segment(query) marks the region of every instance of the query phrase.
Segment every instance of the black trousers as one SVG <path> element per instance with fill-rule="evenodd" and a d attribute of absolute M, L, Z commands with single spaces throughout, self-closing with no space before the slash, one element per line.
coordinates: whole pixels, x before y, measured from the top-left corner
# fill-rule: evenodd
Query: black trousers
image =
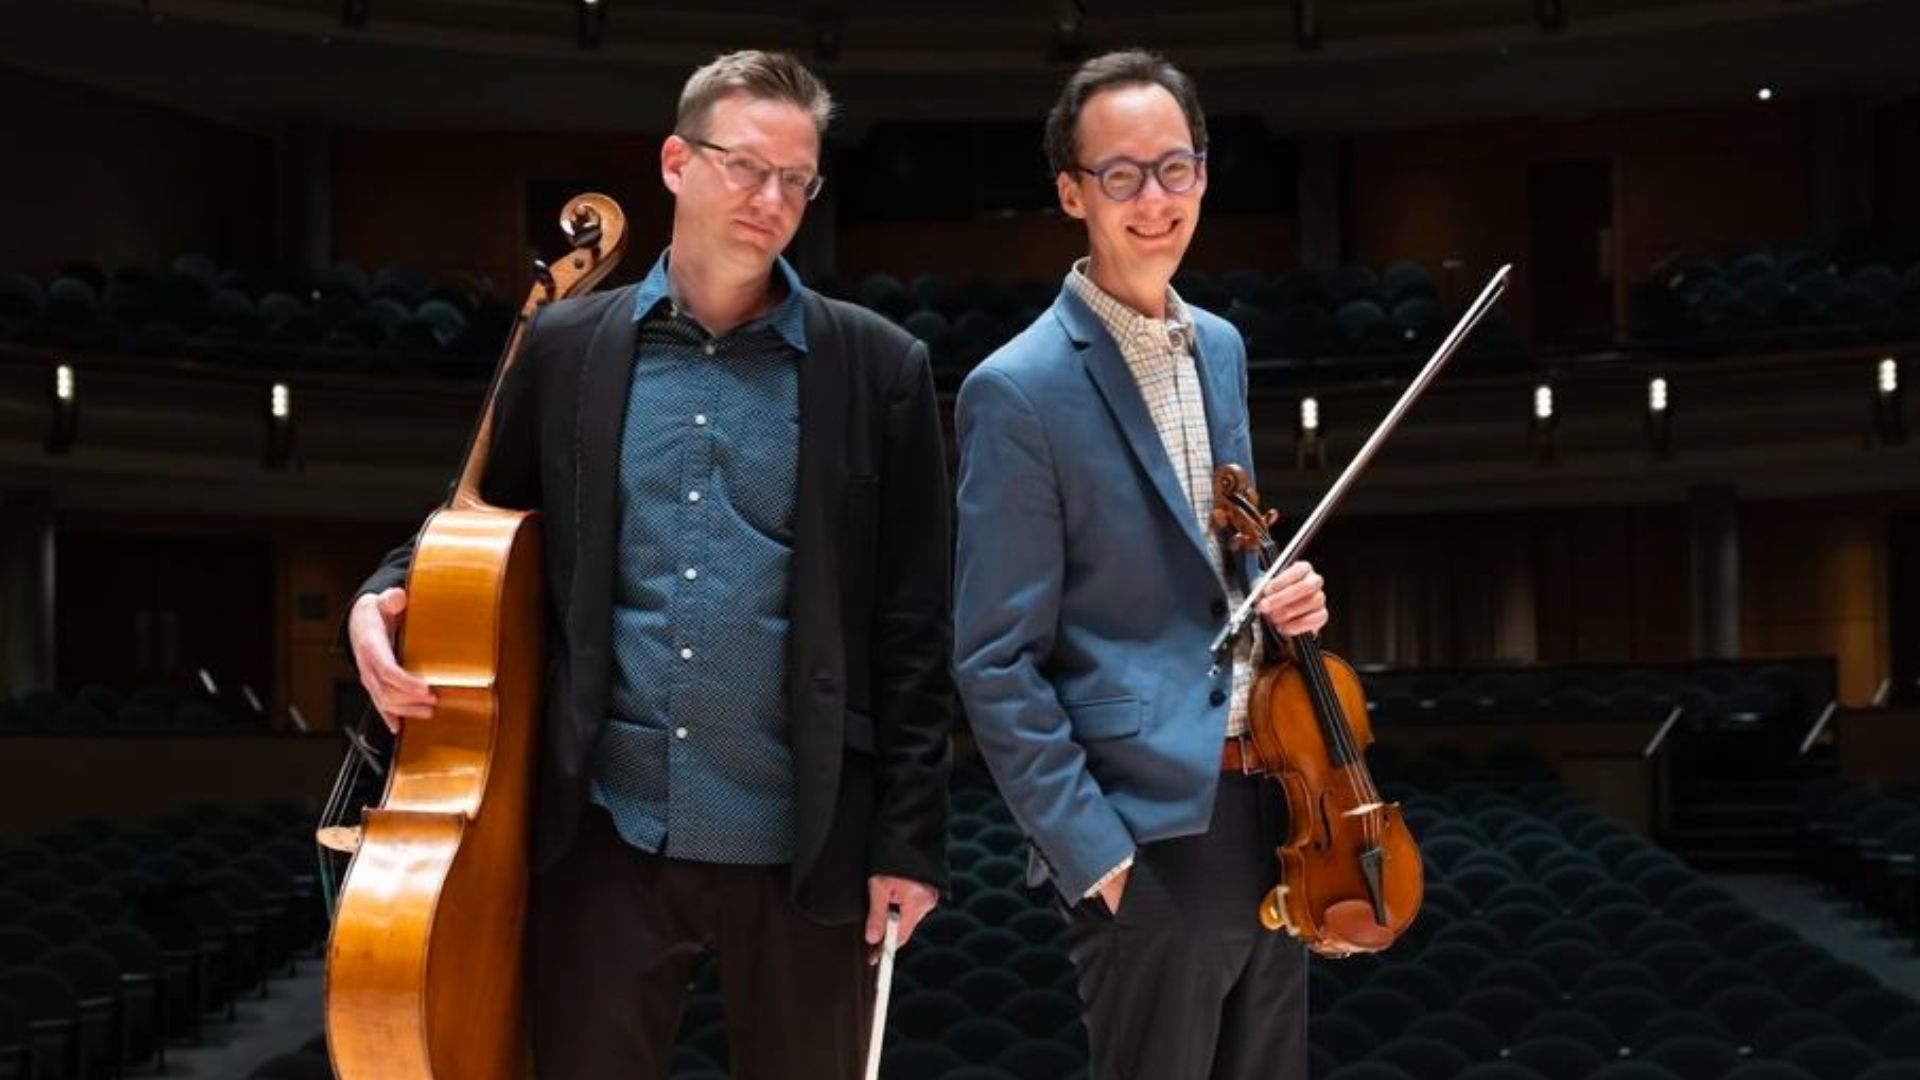
<path fill-rule="evenodd" d="M 861 924 L 822 926 L 799 911 L 789 897 L 787 867 L 738 866 L 682 861 L 646 854 L 623 843 L 603 809 L 585 807 L 577 841 L 559 863 L 535 878 L 531 899 L 529 972 L 535 1076 L 543 1080 L 659 1080 L 666 1077 L 690 975 L 697 961 L 710 949 L 718 954 L 732 1077 L 736 1080 L 838 1080 L 860 1076 L 871 1017 L 873 974 L 867 964 Z"/>
<path fill-rule="evenodd" d="M 1118 912 L 1110 915 L 1097 897 L 1069 907 L 1067 945 L 1074 964 L 1091 1047 L 1090 1080 L 1306 1080 L 1308 1072 L 1306 951 L 1290 937 L 1261 927 L 1256 907 L 1277 878 L 1271 842 L 1287 810 L 1257 778 L 1225 774 L 1207 833 L 1140 846 Z"/>

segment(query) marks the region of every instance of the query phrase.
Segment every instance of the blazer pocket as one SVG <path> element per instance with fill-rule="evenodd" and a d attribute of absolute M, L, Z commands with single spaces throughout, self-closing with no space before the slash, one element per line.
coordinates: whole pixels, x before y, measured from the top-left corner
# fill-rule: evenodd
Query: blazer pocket
<path fill-rule="evenodd" d="M 1136 697 L 1129 695 L 1074 703 L 1062 703 L 1076 737 L 1087 740 L 1114 739 L 1138 735 L 1142 721 L 1142 705 Z"/>

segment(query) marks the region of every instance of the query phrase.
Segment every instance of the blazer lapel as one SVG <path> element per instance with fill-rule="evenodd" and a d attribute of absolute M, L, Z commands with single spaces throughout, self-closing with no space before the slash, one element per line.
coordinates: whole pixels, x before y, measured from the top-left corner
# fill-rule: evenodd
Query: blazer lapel
<path fill-rule="evenodd" d="M 799 434 L 793 541 L 788 590 L 787 692 L 795 760 L 795 866 L 812 864 L 825 846 L 834 816 L 831 800 L 838 789 L 843 739 L 843 713 L 822 704 L 845 699 L 845 688 L 832 683 L 845 661 L 841 643 L 840 576 L 836 544 L 847 473 L 849 375 L 846 338 L 829 306 L 810 291 L 803 294 L 808 351 L 798 362 Z"/>
<path fill-rule="evenodd" d="M 1179 483 L 1149 409 L 1128 364 L 1102 322 L 1067 286 L 1053 309 L 1078 348 L 1090 376 L 1135 457 L 1164 504 L 1203 560 L 1207 560 L 1206 545 L 1191 505 Z"/>
<path fill-rule="evenodd" d="M 1206 417 L 1211 455 L 1216 470 L 1226 463 L 1237 463 L 1247 469 L 1251 480 L 1251 461 L 1242 460 L 1230 438 L 1241 419 L 1234 407 L 1232 389 L 1224 384 L 1229 375 L 1216 369 L 1211 361 L 1222 350 L 1210 349 L 1196 321 L 1194 334 L 1196 371 L 1200 384 Z"/>
<path fill-rule="evenodd" d="M 835 452 L 845 441 L 848 380 L 841 335 L 826 305 L 809 292 L 803 295 L 809 350 L 799 361 L 798 389 L 799 409 L 798 457 L 791 578 L 799 586 L 790 590 L 790 621 L 795 630 L 813 630 L 823 625 L 822 615 L 837 619 L 837 614 L 814 609 L 836 594 L 837 582 L 821 580 L 832 576 L 836 565 L 832 555 L 845 468 L 842 455 Z M 793 676 L 811 678 L 812 673 L 794 671 Z"/>
<path fill-rule="evenodd" d="M 632 293 L 639 287 L 632 284 L 608 304 L 587 345 L 579 378 L 573 465 L 578 495 L 573 511 L 577 555 L 570 608 L 578 641 L 602 643 L 603 654 L 610 641 L 612 582 L 614 572 L 619 449 L 628 405 L 632 371 L 637 355 L 637 324 L 634 318 Z"/>
<path fill-rule="evenodd" d="M 1246 471 L 1249 483 L 1255 480 L 1254 467 L 1250 452 L 1243 453 L 1232 437 L 1243 419 L 1244 407 L 1234 390 L 1238 385 L 1237 375 L 1227 368 L 1223 358 L 1231 353 L 1216 337 L 1210 341 L 1196 318 L 1194 324 L 1195 362 L 1205 408 L 1212 460 L 1215 470 L 1228 463 L 1238 464 Z M 1258 573 L 1258 557 L 1251 553 L 1236 555 L 1229 548 L 1224 555 L 1224 565 L 1233 568 L 1241 586 L 1247 585 Z"/>

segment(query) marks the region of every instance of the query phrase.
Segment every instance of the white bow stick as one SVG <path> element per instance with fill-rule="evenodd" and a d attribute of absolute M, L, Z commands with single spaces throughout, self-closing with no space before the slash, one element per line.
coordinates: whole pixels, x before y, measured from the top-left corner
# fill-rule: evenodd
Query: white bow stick
<path fill-rule="evenodd" d="M 888 1010 L 895 958 L 899 944 L 899 928 L 901 917 L 900 908 L 890 906 L 879 961 L 876 998 L 864 1080 L 878 1080 L 881 1054 L 885 1036 L 885 1023 Z"/>

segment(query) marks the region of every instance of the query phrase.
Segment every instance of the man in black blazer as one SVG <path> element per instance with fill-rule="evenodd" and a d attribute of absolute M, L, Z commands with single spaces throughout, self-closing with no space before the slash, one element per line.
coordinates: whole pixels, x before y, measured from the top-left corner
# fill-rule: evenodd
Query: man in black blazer
<path fill-rule="evenodd" d="M 792 57 L 748 51 L 721 57 L 692 75 L 661 153 L 662 180 L 676 198 L 671 246 L 641 284 L 548 305 L 533 323 L 497 403 L 482 494 L 495 505 L 543 512 L 551 643 L 535 807 L 529 974 L 537 1074 L 565 1080 L 664 1076 L 691 966 L 706 950 L 719 953 L 734 1077 L 853 1077 L 863 1058 L 870 993 L 866 945 L 878 942 L 888 906 L 901 908 L 903 939 L 934 905 L 947 880 L 944 843 L 950 749 L 949 478 L 926 348 L 878 316 L 808 291 L 780 255 L 819 188 L 819 140 L 832 108 L 825 87 Z M 432 715 L 433 690 L 393 660 L 412 546 L 393 551 L 357 596 L 347 629 L 361 679 L 390 727 Z"/>

